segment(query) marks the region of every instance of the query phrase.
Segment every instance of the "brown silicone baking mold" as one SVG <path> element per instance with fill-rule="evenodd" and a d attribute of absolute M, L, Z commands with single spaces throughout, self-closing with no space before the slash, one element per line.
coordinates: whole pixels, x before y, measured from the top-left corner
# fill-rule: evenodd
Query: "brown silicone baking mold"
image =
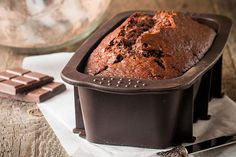
<path fill-rule="evenodd" d="M 176 78 L 164 80 L 143 80 L 105 77 L 91 76 L 83 73 L 89 55 L 105 36 L 112 31 L 134 12 L 130 11 L 119 14 L 105 23 L 87 39 L 70 60 L 63 70 L 61 75 L 63 80 L 74 86 L 75 113 L 76 119 L 76 127 L 74 131 L 82 134 L 85 133 L 85 138 L 89 141 L 104 144 L 121 145 L 154 148 L 164 148 L 184 142 L 193 142 L 193 122 L 199 119 L 209 119 L 208 110 L 208 102 L 213 98 L 222 97 L 221 90 L 222 50 L 227 40 L 232 23 L 230 19 L 224 16 L 219 15 L 187 13 L 199 22 L 209 26 L 217 31 L 217 35 L 211 47 L 203 58 L 193 67 L 181 76 Z M 145 11 L 144 14 L 154 14 L 150 11 Z"/>

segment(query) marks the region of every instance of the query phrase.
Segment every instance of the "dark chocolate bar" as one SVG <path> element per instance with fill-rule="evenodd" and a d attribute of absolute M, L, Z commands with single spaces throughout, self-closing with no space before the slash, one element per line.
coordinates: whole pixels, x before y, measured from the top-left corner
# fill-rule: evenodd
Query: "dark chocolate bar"
<path fill-rule="evenodd" d="M 0 97 L 14 99 L 14 100 L 18 100 L 28 102 L 35 102 L 37 103 L 42 102 L 49 99 L 50 98 L 66 90 L 65 84 L 57 82 L 52 82 L 50 83 L 49 83 L 33 90 L 22 94 L 12 95 L 0 92 Z"/>
<path fill-rule="evenodd" d="M 30 71 L 30 70 L 19 68 L 13 68 L 15 69 L 10 69 L 0 73 L 0 92 L 5 93 L 10 95 L 14 95 L 22 93 L 36 88 L 51 82 L 53 81 L 53 77 L 43 74 L 35 72 Z"/>

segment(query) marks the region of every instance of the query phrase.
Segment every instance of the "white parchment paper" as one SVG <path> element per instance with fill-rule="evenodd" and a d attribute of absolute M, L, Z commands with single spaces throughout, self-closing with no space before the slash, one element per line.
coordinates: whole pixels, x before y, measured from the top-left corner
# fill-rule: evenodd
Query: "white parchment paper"
<path fill-rule="evenodd" d="M 120 146 L 111 146 L 107 145 L 95 144 L 88 142 L 82 138 L 72 132 L 72 131 L 75 126 L 75 114 L 74 105 L 73 90 L 72 86 L 67 84 L 67 90 L 61 94 L 45 102 L 38 104 L 39 107 L 58 138 L 65 149 L 70 156 L 79 157 L 147 157 L 152 155 L 159 151 L 163 151 L 164 150 L 149 149 L 132 147 Z M 196 136 L 198 141 L 200 141 L 220 136 L 229 134 L 236 133 L 236 103 L 226 96 L 224 98 L 218 99 L 214 99 L 210 102 L 209 107 L 209 114 L 212 115 L 211 119 L 207 121 L 198 121 L 194 126 L 194 136 Z M 61 71 L 68 61 L 72 57 L 73 53 L 68 53 L 59 53 L 46 55 L 26 57 L 23 62 L 23 67 L 31 70 L 40 72 L 45 73 L 54 77 L 58 81 L 62 81 L 60 77 Z M 236 145 L 231 146 L 209 151 L 203 153 L 202 152 L 193 156 L 200 157 L 236 157 Z"/>

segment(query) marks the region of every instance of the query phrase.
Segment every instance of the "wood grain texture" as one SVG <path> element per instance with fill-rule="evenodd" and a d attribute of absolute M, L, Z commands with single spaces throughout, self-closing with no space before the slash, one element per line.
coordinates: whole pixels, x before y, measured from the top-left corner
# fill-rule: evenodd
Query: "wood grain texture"
<path fill-rule="evenodd" d="M 52 130 L 43 117 L 36 117 L 28 114 L 29 110 L 36 108 L 35 104 L 26 103 L 5 99 L 0 99 L 0 111 L 1 109 L 0 116 L 0 156 L 18 157 L 35 156 L 41 157 L 44 156 L 66 156 L 66 152 L 62 149 L 58 140 L 54 134 Z"/>
<path fill-rule="evenodd" d="M 5 99 L 0 99 L 0 157 L 45 157 L 43 156 L 52 157 L 66 157 L 68 156 L 50 127 L 44 117 L 39 117 L 28 115 L 28 110 L 38 108 L 34 103 L 26 103 Z M 223 90 L 228 95 L 236 102 L 236 52 L 236 29 L 235 25 L 236 21 L 236 9 L 234 9 L 236 2 L 235 0 L 204 0 L 200 1 L 192 0 L 131 0 L 128 1 L 124 0 L 112 0 L 110 7 L 106 13 L 105 20 L 110 18 L 120 12 L 131 10 L 174 10 L 194 12 L 214 13 L 221 14 L 231 17 L 233 20 L 234 24 L 231 35 L 224 50 L 223 65 Z M 17 50 L 12 50 L 8 48 L 0 48 L 0 70 L 21 65 L 21 63 L 26 54 L 17 53 Z M 76 44 L 57 51 L 75 51 L 81 43 Z"/>
<path fill-rule="evenodd" d="M 211 0 L 213 9 L 216 14 L 219 14 L 224 15 L 232 19 L 233 23 L 232 30 L 231 28 L 231 33 L 229 37 L 228 41 L 224 49 L 223 69 L 223 83 L 222 81 L 223 87 L 223 91 L 230 97 L 235 101 L 236 101 L 236 52 L 236 11 L 234 7 L 235 5 L 236 7 L 236 1 L 234 0 L 228 0 L 224 1 L 218 0 Z"/>
<path fill-rule="evenodd" d="M 220 0 L 212 0 L 213 6 L 216 13 L 221 14 L 227 16 L 231 18 L 233 22 L 233 25 L 231 30 L 231 34 L 228 40 L 228 45 L 227 43 L 228 48 L 227 48 L 233 61 L 233 67 L 235 71 L 236 69 L 236 11 L 235 7 L 236 5 L 236 1 L 234 0 L 228 0 L 224 1 Z"/>

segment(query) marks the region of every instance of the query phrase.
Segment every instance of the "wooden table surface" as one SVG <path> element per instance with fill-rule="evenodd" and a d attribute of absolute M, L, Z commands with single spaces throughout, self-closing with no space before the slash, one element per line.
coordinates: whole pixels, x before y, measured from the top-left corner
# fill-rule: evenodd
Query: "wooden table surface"
<path fill-rule="evenodd" d="M 67 157 L 68 155 L 61 145 L 59 141 L 43 116 L 36 116 L 28 113 L 31 111 L 38 111 L 36 104 L 20 102 L 7 99 L 0 99 L 0 157 L 30 157 L 28 156 L 37 157 L 45 156 L 52 157 Z M 232 18 L 233 22 L 236 22 L 236 0 L 160 0 L 112 0 L 110 7 L 105 16 L 105 20 L 119 12 L 130 10 L 175 10 L 195 12 L 213 13 L 225 15 Z M 236 102 L 236 53 L 233 51 L 236 51 L 236 28 L 234 23 L 232 31 L 224 50 L 223 63 L 223 81 L 222 83 L 224 92 Z M 19 51 L 6 48 L 0 48 L 0 70 L 21 65 L 23 58 L 29 55 L 20 53 Z M 80 45 L 78 44 L 69 47 L 63 50 L 69 51 L 73 51 Z"/>

